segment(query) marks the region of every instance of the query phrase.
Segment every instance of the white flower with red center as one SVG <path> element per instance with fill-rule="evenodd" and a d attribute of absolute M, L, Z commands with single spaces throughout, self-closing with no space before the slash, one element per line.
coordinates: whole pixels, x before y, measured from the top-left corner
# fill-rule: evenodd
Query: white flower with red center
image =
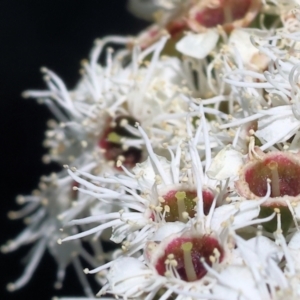
<path fill-rule="evenodd" d="M 107 51 L 107 66 L 103 67 L 96 63 L 104 47 L 108 43 L 118 43 L 125 44 L 128 40 L 125 38 L 109 37 L 97 42 L 91 53 L 91 58 L 89 62 L 83 61 L 83 76 L 77 87 L 73 90 L 69 91 L 61 79 L 53 72 L 43 67 L 44 79 L 49 90 L 43 91 L 38 91 L 30 90 L 23 93 L 24 98 L 32 97 L 37 99 L 49 107 L 50 111 L 52 111 L 58 122 L 54 121 L 49 122 L 50 129 L 46 133 L 46 137 L 45 146 L 50 148 L 50 154 L 44 159 L 47 161 L 54 160 L 63 164 L 72 161 L 85 151 L 92 141 L 100 134 L 108 116 L 105 110 L 113 104 L 115 100 L 109 91 L 113 87 L 112 79 L 117 77 L 120 69 L 122 70 L 121 57 L 127 54 L 122 52 L 120 59 L 112 59 L 112 51 Z"/>
<path fill-rule="evenodd" d="M 69 171 L 74 180 L 88 189 L 78 188 L 82 193 L 94 196 L 104 203 L 116 203 L 124 208 L 120 211 L 115 213 L 101 214 L 69 222 L 66 226 L 87 224 L 97 222 L 102 224 L 80 233 L 63 239 L 60 243 L 94 234 L 98 235 L 107 228 L 113 228 L 111 240 L 117 243 L 123 242 L 122 248 L 125 256 L 135 255 L 141 251 L 150 238 L 161 243 L 171 234 L 181 231 L 185 228 L 193 228 L 202 235 L 222 235 L 223 227 L 232 224 L 236 229 L 272 220 L 274 213 L 263 220 L 252 220 L 259 215 L 259 205 L 270 196 L 270 187 L 261 201 L 250 201 L 237 204 L 222 205 L 216 208 L 217 205 L 221 204 L 226 196 L 226 183 L 217 189 L 215 181 L 210 181 L 204 176 L 199 155 L 196 148 L 201 129 L 200 125 L 193 139 L 190 126 L 187 126 L 189 139 L 186 148 L 178 146 L 175 154 L 170 152 L 172 158 L 171 162 L 154 154 L 150 142 L 142 129 L 137 127 L 143 136 L 149 153 L 149 159 L 132 170 L 133 175 L 123 167 L 123 169 L 127 175 L 97 177 L 81 171 Z M 204 136 L 207 156 L 206 163 L 210 164 L 210 152 L 207 132 Z M 119 188 L 112 190 L 100 186 L 106 183 L 119 183 Z M 94 273 L 112 265 L 108 264 L 87 272 Z M 187 167 L 180 169 L 180 161 L 184 162 Z M 202 118 L 203 131 L 206 132 L 204 118 Z M 182 150 L 186 150 L 184 156 L 180 155 Z"/>
<path fill-rule="evenodd" d="M 97 295 L 109 294 L 126 297 L 140 297 L 151 300 L 156 296 L 160 299 L 168 299 L 171 295 L 179 299 L 248 299 L 249 295 L 259 295 L 259 299 L 272 299 L 268 289 L 268 280 L 276 275 L 267 278 L 267 272 L 280 270 L 277 266 L 282 257 L 279 247 L 269 239 L 261 236 L 245 241 L 237 236 L 234 232 L 229 233 L 228 228 L 223 228 L 220 233 L 200 234 L 196 228 L 179 233 L 166 236 L 161 242 L 156 239 L 149 240 L 144 250 L 144 258 L 122 257 L 109 264 L 110 270 L 107 276 L 107 283 Z M 278 287 L 277 283 L 272 282 L 272 286 Z M 235 297 L 224 298 L 228 294 Z M 100 271 L 104 266 L 93 271 Z M 232 281 L 233 277 L 238 282 Z"/>
<path fill-rule="evenodd" d="M 74 90 L 69 91 L 59 77 L 48 69 L 42 68 L 49 91 L 26 91 L 23 96 L 37 98 L 49 106 L 58 121 L 49 121 L 45 144 L 50 150 L 44 162 L 52 160 L 75 167 L 66 167 L 71 177 L 66 177 L 66 171 L 42 179 L 39 193 L 18 199 L 26 204 L 20 211 L 8 214 L 12 219 L 23 218 L 28 226 L 18 237 L 0 248 L 4 252 L 10 252 L 28 243 L 35 242 L 23 274 L 16 282 L 8 285 L 8 290 L 17 290 L 28 282 L 47 249 L 58 264 L 56 288 L 60 288 L 68 265 L 74 265 L 88 300 L 94 296 L 81 269 L 81 257 L 94 269 L 84 269 L 86 274 L 97 274 L 98 284 L 103 287 L 98 295 L 108 294 L 125 299 L 172 299 L 183 300 L 200 299 L 279 300 L 300 298 L 299 229 L 300 210 L 299 199 L 300 154 L 299 150 L 300 130 L 299 80 L 300 76 L 299 44 L 300 16 L 298 9 L 290 10 L 299 0 L 145 0 L 133 0 L 129 3 L 133 12 L 147 18 L 154 13 L 155 24 L 135 38 L 108 37 L 96 42 L 89 61 L 83 61 L 82 78 Z M 102 250 L 102 240 L 108 241 L 119 249 L 108 252 Z M 111 43 L 128 47 L 115 52 L 106 46 Z M 262 29 L 240 28 L 249 26 L 255 17 Z M 98 61 L 106 50 L 106 63 L 102 67 Z M 80 238 L 88 243 L 88 251 L 83 248 Z M 181 55 L 174 48 L 184 54 L 183 61 L 177 58 Z M 177 56 L 167 58 L 166 53 Z M 265 19 L 265 14 L 274 15 Z M 220 36 L 224 44 L 219 44 Z"/>
<path fill-rule="evenodd" d="M 201 59 L 207 56 L 215 47 L 219 38 L 219 33 L 218 28 L 228 32 L 235 28 L 248 26 L 259 12 L 261 8 L 262 4 L 260 0 L 245 0 L 241 1 L 235 0 L 215 0 L 191 1 L 155 1 L 143 3 L 139 1 L 130 1 L 130 5 L 131 11 L 138 15 L 138 11 L 142 12 L 138 16 L 149 18 L 145 13 L 145 5 L 151 15 L 155 10 L 156 23 L 143 32 L 137 40 L 141 44 L 142 48 L 146 48 L 161 36 L 166 31 L 176 40 L 182 37 L 184 31 L 188 30 L 192 31 L 180 40 L 176 45 L 177 50 L 186 55 Z"/>
<path fill-rule="evenodd" d="M 153 244 L 148 244 L 146 252 L 146 256 L 150 256 L 150 261 L 154 266 L 159 275 L 164 276 L 174 276 L 174 277 L 188 282 L 192 282 L 203 278 L 207 271 L 201 261 L 202 256 L 211 267 L 212 261 L 209 260 L 214 253 L 217 256 L 218 262 L 222 262 L 224 257 L 224 250 L 214 236 L 195 236 L 189 235 L 185 236 L 179 235 L 181 236 L 171 236 L 164 240 L 158 247 L 154 247 Z M 173 264 L 172 260 L 176 260 Z M 165 262 L 168 260 L 169 258 L 169 262 Z"/>
<path fill-rule="evenodd" d="M 118 51 L 113 57 L 111 49 L 108 49 L 106 66 L 102 67 L 97 62 L 99 56 L 107 43 L 126 43 L 129 39 L 109 37 L 102 41 L 98 41 L 91 54 L 91 62 L 84 62 L 83 78 L 75 90 L 69 92 L 61 80 L 51 71 L 44 69 L 46 82 L 50 91 L 26 91 L 23 96 L 42 99 L 54 113 L 60 123 L 50 122 L 52 129 L 47 132 L 46 146 L 50 146 L 50 153 L 47 159 L 53 159 L 63 164 L 72 162 L 77 165 L 76 159 L 83 155 L 91 155 L 90 159 L 98 162 L 98 164 L 112 166 L 120 158 L 126 166 L 130 168 L 143 159 L 142 150 L 142 139 L 134 127 L 135 122 L 140 121 L 153 137 L 154 147 L 163 142 L 171 142 L 174 130 L 180 131 L 184 124 L 180 117 L 185 115 L 188 104 L 180 97 L 181 93 L 188 91 L 184 84 L 181 62 L 175 58 L 164 58 L 160 56 L 168 37 L 164 37 L 142 53 L 137 46 L 132 51 L 131 61 L 125 68 L 122 64 L 129 50 Z M 147 55 L 153 55 L 150 62 L 144 60 Z"/>
<path fill-rule="evenodd" d="M 184 142 L 178 145 L 175 155 L 169 147 L 172 160 L 170 162 L 163 157 L 157 156 L 153 151 L 150 141 L 143 130 L 139 126 L 138 129 L 143 137 L 148 151 L 149 156 L 148 160 L 132 169 L 132 174 L 122 166 L 120 160 L 117 164 L 125 170 L 126 175 L 111 176 L 99 177 L 88 174 L 79 170 L 74 172 L 69 171 L 74 180 L 79 183 L 80 187 L 75 187 L 83 193 L 93 196 L 97 198 L 104 203 L 115 203 L 124 208 L 121 212 L 95 216 L 81 220 L 70 221 L 69 225 L 80 224 L 107 220 L 108 222 L 92 229 L 74 236 L 69 237 L 63 240 L 64 241 L 103 231 L 106 228 L 113 227 L 112 240 L 118 243 L 120 242 L 131 233 L 137 231 L 135 240 L 139 242 L 138 245 L 140 247 L 143 240 L 150 234 L 154 233 L 160 225 L 169 222 L 179 222 L 186 223 L 198 213 L 200 215 L 208 215 L 212 204 L 220 198 L 224 198 L 224 192 L 217 193 L 215 190 L 205 186 L 205 182 L 201 182 L 201 171 L 196 169 L 196 167 L 191 167 L 190 154 L 182 155 L 182 150 L 186 147 Z M 114 191 L 100 186 L 107 183 L 119 184 L 119 188 Z M 181 160 L 186 166 L 186 168 L 180 168 Z M 196 209 L 198 202 L 201 202 L 199 209 Z M 201 164 L 198 157 L 197 164 Z M 89 182 L 91 181 L 97 183 L 97 185 Z M 80 188 L 84 185 L 87 189 Z M 135 241 L 130 241 L 133 246 Z M 82 179 L 86 177 L 89 181 Z M 132 213 L 130 210 L 136 210 Z"/>
<path fill-rule="evenodd" d="M 280 209 L 282 217 L 281 224 L 283 232 L 286 232 L 293 223 L 293 217 L 299 204 L 300 196 L 300 190 L 298 184 L 297 184 L 300 178 L 300 158 L 299 153 L 295 154 L 290 152 L 274 151 L 268 153 L 264 153 L 257 148 L 254 151 L 254 155 L 249 157 L 239 173 L 239 180 L 234 183 L 238 194 L 247 199 L 258 199 L 266 194 L 267 188 L 267 182 L 271 181 L 271 193 L 269 199 L 262 204 L 260 215 L 265 216 L 273 212 L 275 208 Z M 265 228 L 270 231 L 274 231 L 276 227 L 276 222 L 272 222 L 264 224 Z"/>
<path fill-rule="evenodd" d="M 261 0 L 245 0 L 241 1 L 233 0 L 209 0 L 207 1 L 200 1 L 191 8 L 186 18 L 187 26 L 192 32 L 189 33 L 176 44 L 176 49 L 183 54 L 199 59 L 205 58 L 216 46 L 219 39 L 220 29 L 224 32 L 230 32 L 232 29 L 242 27 L 247 27 L 259 12 L 261 8 Z"/>

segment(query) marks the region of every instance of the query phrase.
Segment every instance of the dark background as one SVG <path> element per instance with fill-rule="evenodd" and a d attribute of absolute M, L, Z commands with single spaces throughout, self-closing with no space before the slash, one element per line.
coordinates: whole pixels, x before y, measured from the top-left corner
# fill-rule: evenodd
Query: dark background
<path fill-rule="evenodd" d="M 0 0 L 0 175 L 0 199 L 1 203 L 0 218 L 0 244 L 17 235 L 23 227 L 22 221 L 8 221 L 6 216 L 8 211 L 19 208 L 15 202 L 16 195 L 30 193 L 36 186 L 41 175 L 49 173 L 55 167 L 42 164 L 41 157 L 46 151 L 42 146 L 46 121 L 52 116 L 45 107 L 38 105 L 33 99 L 22 99 L 20 93 L 27 89 L 44 89 L 45 86 L 41 78 L 40 67 L 45 66 L 53 70 L 62 78 L 69 88 L 73 87 L 79 78 L 78 70 L 80 60 L 87 57 L 95 39 L 109 34 L 132 35 L 146 27 L 146 23 L 131 16 L 126 10 L 126 0 L 89 0 L 85 1 L 55 0 Z M 0 299 L 10 300 L 15 299 L 50 299 L 55 295 L 64 295 L 69 296 L 82 295 L 80 285 L 75 274 L 68 274 L 63 288 L 60 292 L 53 289 L 56 272 L 56 264 L 47 253 L 43 259 L 32 279 L 26 287 L 13 293 L 6 292 L 6 284 L 15 280 L 22 274 L 21 258 L 26 255 L 29 248 L 22 248 L 16 252 L 5 255 L 0 254 Z M 68 272 L 73 273 L 71 266 Z"/>

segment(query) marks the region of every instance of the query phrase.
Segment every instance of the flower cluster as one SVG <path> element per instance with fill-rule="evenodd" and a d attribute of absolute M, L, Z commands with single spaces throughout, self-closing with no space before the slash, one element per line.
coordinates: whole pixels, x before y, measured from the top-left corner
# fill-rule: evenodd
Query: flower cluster
<path fill-rule="evenodd" d="M 73 263 L 88 300 L 95 296 L 88 282 L 92 273 L 100 289 L 95 297 L 150 300 L 225 299 L 300 299 L 300 232 L 298 223 L 300 219 L 300 67 L 299 44 L 300 12 L 296 9 L 297 1 L 223 0 L 184 1 L 155 0 L 149 1 L 131 0 L 128 8 L 137 16 L 153 20 L 153 24 L 135 38 L 112 36 L 96 41 L 89 60 L 83 62 L 81 79 L 74 90 L 69 91 L 59 77 L 48 69 L 42 68 L 48 91 L 24 91 L 24 96 L 38 99 L 50 108 L 56 119 L 49 122 L 45 143 L 49 150 L 44 162 L 57 161 L 64 169 L 58 173 L 43 177 L 37 190 L 31 195 L 18 197 L 18 202 L 25 205 L 20 211 L 8 213 L 11 219 L 24 218 L 28 225 L 18 237 L 1 248 L 3 252 L 9 252 L 29 243 L 34 243 L 23 275 L 14 283 L 8 285 L 9 290 L 19 289 L 27 283 L 47 248 L 58 263 L 56 288 L 60 288 L 68 265 Z M 103 53 L 106 62 L 100 66 L 99 57 Z M 80 257 L 87 263 L 82 273 Z M 113 48 L 116 44 L 122 45 L 117 50 Z"/>

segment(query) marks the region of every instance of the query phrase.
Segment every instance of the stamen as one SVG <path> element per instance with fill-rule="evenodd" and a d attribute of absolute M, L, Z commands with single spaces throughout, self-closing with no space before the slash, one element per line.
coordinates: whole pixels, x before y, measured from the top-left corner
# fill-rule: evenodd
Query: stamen
<path fill-rule="evenodd" d="M 182 251 L 183 249 L 184 259 L 184 264 L 187 277 L 190 282 L 197 280 L 197 276 L 195 271 L 192 259 L 191 252 L 193 245 L 191 242 L 185 242 L 181 247 Z"/>
<path fill-rule="evenodd" d="M 271 177 L 272 175 L 271 181 L 272 197 L 280 197 L 279 177 L 278 170 L 278 165 L 275 161 L 271 161 L 267 166 L 271 171 Z"/>

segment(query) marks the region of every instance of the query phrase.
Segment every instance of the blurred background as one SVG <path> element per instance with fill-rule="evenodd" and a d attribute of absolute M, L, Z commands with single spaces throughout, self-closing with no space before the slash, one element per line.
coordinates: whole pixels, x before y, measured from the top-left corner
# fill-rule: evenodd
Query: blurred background
<path fill-rule="evenodd" d="M 99 0 L 80 1 L 60 0 L 0 0 L 0 169 L 1 175 L 0 186 L 1 196 L 0 223 L 0 245 L 17 235 L 24 226 L 22 221 L 8 221 L 7 212 L 18 208 L 14 198 L 19 194 L 28 194 L 36 187 L 41 175 L 49 173 L 55 169 L 55 165 L 44 165 L 41 161 L 41 157 L 46 151 L 42 144 L 46 127 L 46 122 L 51 116 L 46 107 L 41 106 L 31 99 L 22 99 L 20 95 L 26 89 L 45 89 L 40 70 L 40 66 L 45 66 L 56 72 L 64 81 L 68 88 L 73 88 L 80 77 L 78 72 L 81 60 L 87 57 L 95 39 L 111 34 L 128 35 L 134 35 L 147 26 L 146 22 L 137 19 L 126 12 L 126 0 L 111 0 L 107 1 Z M 52 258 L 46 254 L 29 284 L 21 290 L 11 293 L 6 292 L 6 284 L 15 280 L 22 274 L 23 267 L 21 261 L 31 247 L 25 247 L 13 253 L 4 255 L 0 253 L 0 299 L 11 300 L 38 299 L 47 300 L 59 295 L 76 296 L 82 295 L 81 287 L 70 266 L 63 289 L 59 291 L 54 290 L 53 285 L 56 273 L 56 265 Z"/>

